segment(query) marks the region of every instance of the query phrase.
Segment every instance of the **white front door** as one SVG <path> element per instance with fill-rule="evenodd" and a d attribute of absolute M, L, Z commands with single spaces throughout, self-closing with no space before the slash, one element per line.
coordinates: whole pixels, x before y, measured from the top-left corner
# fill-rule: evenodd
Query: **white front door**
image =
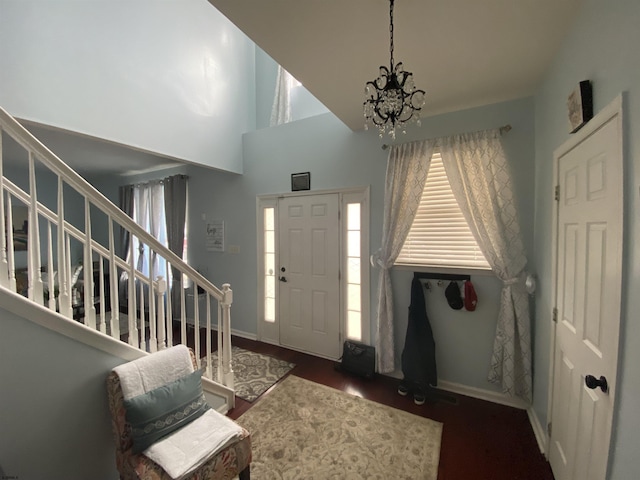
<path fill-rule="evenodd" d="M 340 354 L 340 287 L 339 270 L 340 262 L 339 198 L 338 194 L 325 194 L 282 198 L 278 204 L 279 232 L 279 312 L 281 345 L 329 358 L 337 359 Z"/>
<path fill-rule="evenodd" d="M 588 124 L 589 132 L 578 132 L 583 137 L 556 152 L 559 193 L 558 203 L 556 285 L 557 324 L 555 328 L 555 345 L 549 458 L 556 480 L 605 480 L 613 414 L 616 382 L 621 296 L 622 244 L 623 222 L 621 117 L 619 103 L 615 102 Z M 598 386 L 601 378 L 607 380 L 608 390 Z"/>

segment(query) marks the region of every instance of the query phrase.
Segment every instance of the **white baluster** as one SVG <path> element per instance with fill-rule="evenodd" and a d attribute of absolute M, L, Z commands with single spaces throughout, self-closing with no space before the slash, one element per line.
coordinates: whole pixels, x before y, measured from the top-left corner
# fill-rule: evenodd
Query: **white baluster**
<path fill-rule="evenodd" d="M 140 333 L 140 344 L 139 348 L 147 352 L 146 343 L 146 335 L 145 312 L 144 284 L 144 282 L 141 277 L 139 284 L 139 290 L 140 300 L 139 304 L 140 314 L 139 322 L 140 320 L 140 325 L 139 329 Z M 151 289 L 151 285 L 149 288 Z"/>
<path fill-rule="evenodd" d="M 58 280 L 59 290 L 58 301 L 60 313 L 68 318 L 72 318 L 72 295 L 70 281 L 70 258 L 68 255 L 69 250 L 68 237 L 65 238 L 64 203 L 63 190 L 63 181 L 59 175 L 58 180 L 57 209 L 57 222 L 58 226 L 57 235 L 57 254 Z"/>
<path fill-rule="evenodd" d="M 99 255 L 99 293 L 100 315 L 99 327 L 99 331 L 106 334 L 106 314 L 104 288 L 104 278 L 103 257 Z"/>
<path fill-rule="evenodd" d="M 29 173 L 30 195 L 29 217 L 28 230 L 28 250 L 27 254 L 28 260 L 28 297 L 33 301 L 41 305 L 44 305 L 44 297 L 41 273 L 40 244 L 38 210 L 35 164 L 33 152 L 29 151 Z"/>
<path fill-rule="evenodd" d="M 211 379 L 213 379 L 212 370 L 212 344 L 211 313 L 211 296 L 207 291 L 206 296 L 206 361 L 206 376 Z"/>
<path fill-rule="evenodd" d="M 7 251 L 8 255 L 7 262 L 8 260 L 9 280 L 9 287 L 12 291 L 16 291 L 17 287 L 15 273 L 15 254 L 13 246 L 14 245 L 12 224 L 13 226 L 12 213 L 12 197 L 8 192 L 7 196 L 6 211 L 7 222 L 6 227 L 7 244 L 9 248 Z"/>
<path fill-rule="evenodd" d="M 47 270 L 47 285 L 49 298 L 48 299 L 48 307 L 52 310 L 56 311 L 56 298 L 55 285 L 54 278 L 56 274 L 54 267 L 53 254 L 52 235 L 51 222 L 47 222 Z"/>
<path fill-rule="evenodd" d="M 193 283 L 193 293 L 194 329 L 194 347 L 196 358 L 199 365 L 200 359 L 200 323 L 199 312 L 198 291 L 198 287 L 195 281 Z"/>
<path fill-rule="evenodd" d="M 234 387 L 234 375 L 232 361 L 231 331 L 230 322 L 230 309 L 233 299 L 233 294 L 229 284 L 223 284 L 222 288 L 223 296 L 221 304 L 222 306 L 224 330 L 223 347 L 223 352 L 224 384 L 233 390 Z"/>
<path fill-rule="evenodd" d="M 151 278 L 151 274 L 150 272 L 149 281 L 148 297 L 149 311 L 149 326 L 150 332 L 149 347 L 149 351 L 153 353 L 157 351 L 158 340 L 157 337 L 157 327 L 156 308 L 154 290 L 154 282 Z"/>
<path fill-rule="evenodd" d="M 224 350 L 223 339 L 223 321 L 222 302 L 218 300 L 217 305 L 217 354 L 218 352 L 217 361 L 217 382 L 223 384 L 224 384 L 223 354 Z"/>
<path fill-rule="evenodd" d="M 109 215 L 108 219 L 109 229 L 109 270 L 110 292 L 110 309 L 111 313 L 110 324 L 110 331 L 113 338 L 120 340 L 119 303 L 119 282 L 117 276 L 117 269 L 115 257 L 115 247 L 113 223 L 111 216 Z"/>
<path fill-rule="evenodd" d="M 158 335 L 157 344 L 158 350 L 162 350 L 166 348 L 166 330 L 165 307 L 165 296 L 167 292 L 167 281 L 160 275 L 157 279 L 158 288 L 157 301 L 157 307 L 158 311 L 157 315 L 158 321 Z"/>
<path fill-rule="evenodd" d="M 169 290 L 166 297 L 167 313 L 167 323 L 166 321 L 167 329 L 167 342 L 168 346 L 173 346 L 173 317 L 172 294 L 172 289 L 177 287 L 174 284 Z M 169 275 L 173 274 L 169 262 L 166 262 L 166 279 L 173 279 Z"/>
<path fill-rule="evenodd" d="M 90 205 L 89 199 L 85 196 L 85 222 L 84 245 L 83 267 L 84 279 L 84 324 L 92 328 L 96 329 L 96 315 L 94 301 L 94 285 L 93 266 L 91 242 L 92 241 L 91 228 Z"/>
<path fill-rule="evenodd" d="M 71 296 L 67 318 L 73 318 L 73 307 L 78 305 L 79 300 L 78 293 L 73 291 L 74 285 L 72 282 L 71 261 L 70 234 L 65 234 L 65 260 L 66 282 L 71 292 Z"/>
<path fill-rule="evenodd" d="M 7 236 L 3 233 L 7 231 L 7 226 L 5 223 L 5 206 L 4 199 L 5 192 L 4 185 L 3 162 L 2 128 L 0 126 L 0 285 L 10 289 L 9 272 L 9 267 L 7 257 Z"/>
<path fill-rule="evenodd" d="M 134 254 L 133 236 L 132 232 L 129 232 L 129 238 L 130 258 L 128 278 L 128 309 L 129 331 L 128 337 L 129 344 L 138 348 L 139 348 L 139 344 L 137 324 L 137 318 L 135 294 L 135 277 Z"/>
<path fill-rule="evenodd" d="M 186 331 L 186 304 L 185 299 L 184 288 L 180 288 L 180 300 L 181 320 L 180 318 L 181 326 L 181 343 L 185 345 L 187 344 Z M 181 271 L 181 277 L 182 285 L 184 285 L 184 279 L 185 273 Z"/>

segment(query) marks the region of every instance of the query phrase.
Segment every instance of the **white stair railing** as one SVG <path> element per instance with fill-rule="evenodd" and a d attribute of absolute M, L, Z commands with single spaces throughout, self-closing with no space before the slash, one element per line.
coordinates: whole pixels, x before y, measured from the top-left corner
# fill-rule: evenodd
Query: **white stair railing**
<path fill-rule="evenodd" d="M 231 352 L 230 309 L 232 302 L 232 291 L 227 283 L 219 289 L 148 233 L 42 144 L 4 110 L 0 107 L 0 213 L 0 246 L 0 286 L 25 295 L 28 299 L 98 331 L 146 351 L 153 352 L 177 343 L 187 344 L 187 312 L 192 309 L 194 328 L 194 353 L 206 364 L 206 377 L 213 379 L 211 331 L 217 330 L 218 358 L 216 381 L 230 388 L 234 386 Z M 153 267 L 144 272 L 135 268 L 133 251 L 134 239 L 147 247 L 151 266 L 160 258 L 165 260 L 166 270 L 153 278 Z M 7 178 L 4 154 L 10 143 L 13 157 L 19 150 L 19 166 L 13 169 L 22 172 L 28 167 L 28 181 Z M 55 183 L 56 199 L 48 205 L 38 200 L 38 185 L 44 182 Z M 25 232 L 14 227 L 14 214 L 20 206 L 28 212 Z M 26 268 L 17 266 L 16 246 L 26 237 Z M 119 252 L 115 237 L 121 230 L 129 234 L 129 252 Z M 167 279 L 176 278 L 171 269 L 178 272 L 180 278 L 173 287 L 180 293 L 172 296 Z M 201 353 L 200 328 L 206 332 L 205 351 Z M 179 338 L 173 338 L 173 322 L 179 322 Z M 101 228 L 100 233 L 108 239 L 100 242 L 93 233 Z M 82 267 L 82 283 L 78 282 L 77 270 Z M 211 310 L 217 311 L 217 319 L 212 319 Z M 187 302 L 191 297 L 194 305 L 190 308 Z M 185 293 L 184 284 L 191 285 Z M 100 218 L 106 218 L 106 228 Z"/>

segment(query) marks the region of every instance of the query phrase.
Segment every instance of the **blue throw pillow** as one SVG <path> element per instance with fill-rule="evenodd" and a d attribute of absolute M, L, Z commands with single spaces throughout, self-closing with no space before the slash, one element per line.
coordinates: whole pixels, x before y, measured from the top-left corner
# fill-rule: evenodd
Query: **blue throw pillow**
<path fill-rule="evenodd" d="M 203 393 L 201 379 L 202 371 L 198 370 L 173 382 L 143 394 L 124 401 L 127 422 L 131 425 L 131 435 L 133 442 L 132 452 L 138 454 L 157 441 L 199 417 L 210 408 L 206 401 Z"/>

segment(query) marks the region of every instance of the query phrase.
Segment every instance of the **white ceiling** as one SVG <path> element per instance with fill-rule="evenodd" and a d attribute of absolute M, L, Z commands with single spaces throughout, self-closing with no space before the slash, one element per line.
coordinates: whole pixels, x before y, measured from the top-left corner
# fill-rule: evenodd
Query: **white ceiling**
<path fill-rule="evenodd" d="M 403 61 L 406 70 L 413 72 L 416 86 L 428 92 L 423 115 L 433 115 L 533 95 L 582 0 L 396 0 L 394 11 L 394 56 L 396 62 Z M 363 128 L 364 84 L 377 76 L 379 66 L 389 64 L 389 0 L 208 0 L 277 62 L 292 74 L 320 101 L 354 131 Z"/>

